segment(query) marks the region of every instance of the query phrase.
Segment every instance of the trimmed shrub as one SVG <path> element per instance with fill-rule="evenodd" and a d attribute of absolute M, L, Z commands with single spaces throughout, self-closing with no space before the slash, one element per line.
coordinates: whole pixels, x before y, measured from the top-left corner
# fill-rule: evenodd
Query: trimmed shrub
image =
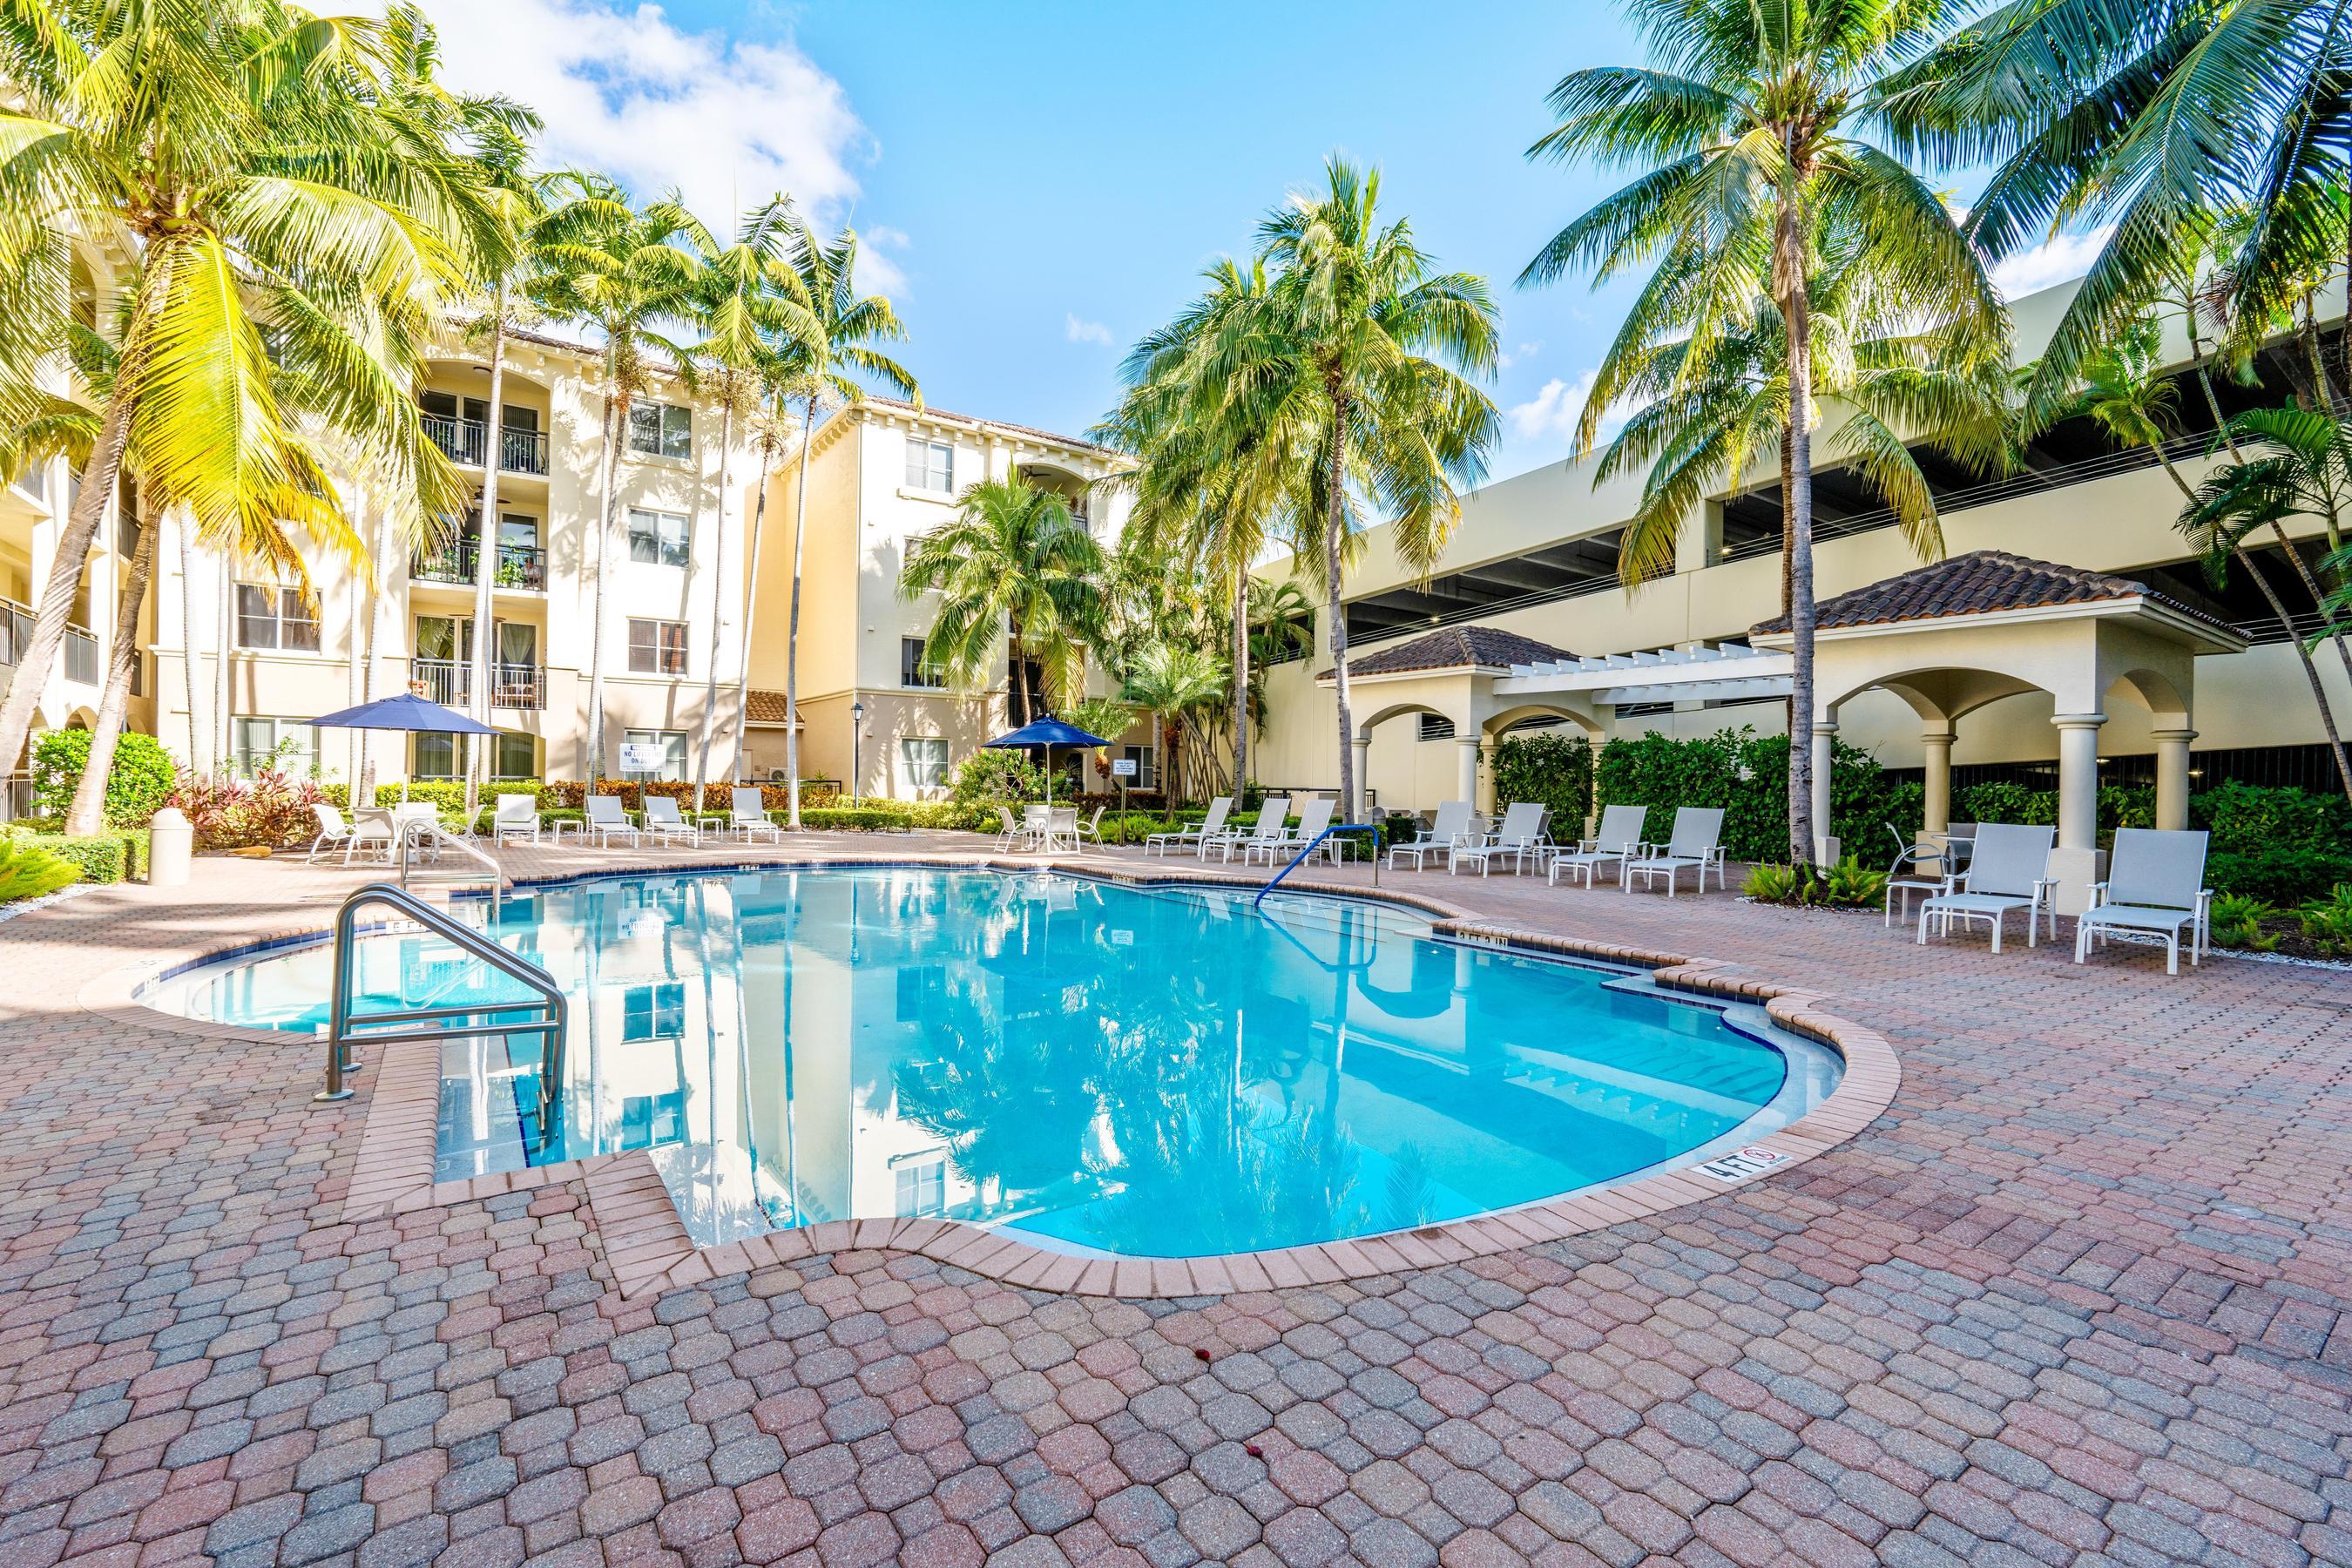
<path fill-rule="evenodd" d="M 79 863 L 54 852 L 50 845 L 10 836 L 0 839 L 0 902 L 10 902 L 46 895 L 83 879 Z"/>
<path fill-rule="evenodd" d="M 1580 836 L 1592 805 L 1594 753 L 1588 737 L 1555 731 L 1508 734 L 1493 749 L 1491 769 L 1495 799 L 1499 803 L 1538 802 L 1550 808 L 1553 838 L 1561 840 Z"/>
<path fill-rule="evenodd" d="M 912 827 L 912 813 L 903 805 L 847 807 L 803 808 L 802 816 L 803 827 L 814 830 L 880 831 Z"/>
<path fill-rule="evenodd" d="M 78 868 L 79 880 L 94 883 L 117 883 L 127 879 L 133 863 L 131 848 L 122 836 L 108 835 L 86 837 L 61 837 L 37 836 L 19 842 Z"/>
<path fill-rule="evenodd" d="M 175 784 L 175 763 L 155 736 L 127 731 L 119 736 L 108 779 L 102 814 L 108 826 L 143 826 L 168 799 Z M 63 817 L 88 763 L 92 737 L 87 730 L 59 730 L 47 732 L 35 744 L 32 764 L 33 792 L 37 808 L 44 816 Z"/>
<path fill-rule="evenodd" d="M 1649 832 L 1662 837 L 1679 806 L 1722 807 L 1726 812 L 1722 841 L 1730 858 L 1755 861 L 1782 860 L 1787 857 L 1789 738 L 1743 729 L 1685 740 L 1654 733 L 1612 742 L 1601 750 L 1593 796 L 1600 805 L 1639 805 L 1654 809 Z M 1919 784 L 1888 778 L 1870 753 L 1839 741 L 1832 745 L 1831 831 L 1855 853 L 1877 854 L 1890 823 L 1907 841 L 1921 825 L 1924 793 Z"/>

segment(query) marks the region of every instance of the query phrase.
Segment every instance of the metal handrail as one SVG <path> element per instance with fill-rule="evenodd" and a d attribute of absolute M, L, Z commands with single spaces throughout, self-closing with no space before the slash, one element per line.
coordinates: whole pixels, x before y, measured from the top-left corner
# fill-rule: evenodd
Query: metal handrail
<path fill-rule="evenodd" d="M 399 889 L 377 882 L 349 894 L 339 910 L 333 934 L 332 973 L 324 1088 L 312 1098 L 320 1102 L 341 1101 L 352 1096 L 344 1076 L 362 1065 L 348 1055 L 350 1044 L 358 1039 L 394 1042 L 537 1034 L 546 1038 L 538 1114 L 542 1145 L 552 1130 L 553 1085 L 561 1082 L 568 1021 L 568 999 L 545 971 L 510 952 L 479 932 Z M 536 993 L 539 1003 L 504 1005 L 470 1002 L 428 1008 L 399 1009 L 355 1018 L 351 1010 L 358 914 L 362 908 L 384 905 Z M 530 1005 L 543 1007 L 545 1016 L 537 1020 L 466 1025 L 441 1023 L 431 1028 L 355 1028 L 360 1025 L 415 1024 L 509 1011 Z"/>
<path fill-rule="evenodd" d="M 400 848 L 400 878 L 403 889 L 414 885 L 485 881 L 494 887 L 503 884 L 504 873 L 498 862 L 467 839 L 452 834 L 434 822 L 413 816 L 403 821 Z M 424 871 L 415 868 L 415 851 L 428 841 L 434 845 L 436 862 L 443 848 L 455 848 L 476 864 L 446 871 Z"/>
<path fill-rule="evenodd" d="M 1373 873 L 1372 883 L 1376 889 L 1379 885 L 1380 856 L 1378 852 L 1378 824 L 1341 824 L 1327 827 L 1311 841 L 1276 875 L 1266 883 L 1254 899 L 1252 908 L 1255 912 L 1269 893 L 1301 863 L 1312 856 L 1324 841 L 1335 836 L 1363 833 L 1374 835 Z"/>

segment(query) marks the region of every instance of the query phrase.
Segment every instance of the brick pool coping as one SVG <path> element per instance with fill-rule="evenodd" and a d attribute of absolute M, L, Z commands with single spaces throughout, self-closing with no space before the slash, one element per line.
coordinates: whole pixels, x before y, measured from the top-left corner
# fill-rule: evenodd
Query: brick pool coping
<path fill-rule="evenodd" d="M 630 1151 L 449 1182 L 435 1182 L 439 1078 L 437 1044 L 424 1040 L 379 1047 L 362 1134 L 341 1217 L 348 1222 L 411 1213 L 582 1182 L 624 1300 L 835 1252 L 875 1250 L 918 1255 L 1011 1286 L 1050 1293 L 1171 1300 L 1338 1283 L 1496 1256 L 1664 1214 L 1790 1169 L 1857 1135 L 1886 1110 L 1900 1088 L 1901 1066 L 1884 1035 L 1826 1009 L 1819 994 L 1777 984 L 1741 967 L 1691 955 L 1559 936 L 1493 922 L 1418 892 L 1371 889 L 1317 879 L 1293 880 L 1297 890 L 1387 902 L 1432 915 L 1436 934 L 1635 967 L 1665 989 L 1719 1002 L 1761 1005 L 1775 1026 L 1835 1051 L 1844 1070 L 1832 1095 L 1795 1121 L 1751 1142 L 1778 1160 L 1727 1179 L 1703 1176 L 1688 1166 L 1467 1218 L 1325 1243 L 1190 1258 L 1106 1258 L 1055 1252 L 1002 1231 L 957 1221 L 897 1218 L 830 1221 L 703 1247 L 694 1244 L 647 1152 Z M 794 857 L 785 846 L 773 857 L 663 861 L 509 878 L 515 889 L 629 875 L 895 866 L 1056 873 L 1126 885 L 1264 886 L 1250 876 L 1163 865 L 1148 869 L 921 850 L 883 859 Z M 327 922 L 254 934 L 114 970 L 82 987 L 81 1005 L 121 1023 L 151 1026 L 159 1014 L 137 999 L 153 980 L 215 957 L 331 934 Z M 280 1047 L 284 1035 L 165 1015 L 179 1030 Z"/>

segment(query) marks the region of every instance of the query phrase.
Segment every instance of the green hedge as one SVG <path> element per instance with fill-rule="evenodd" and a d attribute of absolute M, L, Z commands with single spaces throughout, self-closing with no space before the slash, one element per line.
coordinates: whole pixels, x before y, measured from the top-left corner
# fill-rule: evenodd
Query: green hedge
<path fill-rule="evenodd" d="M 126 731 L 119 736 L 110 769 L 102 810 L 105 821 L 114 826 L 142 827 L 169 797 L 176 781 L 176 763 L 155 736 Z M 67 814 L 88 763 L 92 735 L 86 730 L 61 730 L 47 732 L 36 741 L 32 761 L 33 795 L 37 810 L 45 816 L 62 817 Z"/>
<path fill-rule="evenodd" d="M 20 839 L 19 843 L 47 853 L 79 868 L 81 880 L 95 883 L 115 883 L 123 881 L 137 866 L 137 856 L 128 836 L 106 835 L 77 837 L 39 836 Z"/>
<path fill-rule="evenodd" d="M 1668 834 L 1675 807 L 1722 807 L 1726 813 L 1722 841 L 1729 858 L 1776 863 L 1788 858 L 1788 738 L 1741 729 L 1682 740 L 1656 733 L 1612 741 L 1601 750 L 1593 789 L 1597 805 L 1640 805 L 1651 809 L 1644 831 L 1654 838 Z M 1908 842 L 1923 822 L 1924 790 L 1917 782 L 1893 779 L 1884 773 L 1871 754 L 1840 741 L 1833 743 L 1831 833 L 1841 838 L 1843 848 L 1866 858 L 1895 853 L 1888 824 Z"/>
<path fill-rule="evenodd" d="M 1562 840 L 1580 836 L 1585 819 L 1591 811 L 1595 762 L 1592 745 L 1585 735 L 1549 731 L 1507 735 L 1492 751 L 1491 772 L 1495 799 L 1499 802 L 1536 802 L 1549 807 L 1553 838 Z"/>

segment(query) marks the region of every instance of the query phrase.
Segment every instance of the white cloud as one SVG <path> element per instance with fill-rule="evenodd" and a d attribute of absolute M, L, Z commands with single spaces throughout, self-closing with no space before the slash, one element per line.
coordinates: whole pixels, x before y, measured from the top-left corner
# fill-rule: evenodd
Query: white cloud
<path fill-rule="evenodd" d="M 815 221 L 830 225 L 846 220 L 860 191 L 856 167 L 873 159 L 877 147 L 838 83 L 789 41 L 756 42 L 678 27 L 657 5 L 615 0 L 423 0 L 438 25 L 446 82 L 461 89 L 504 93 L 536 109 L 546 121 L 541 156 L 549 165 L 579 164 L 610 173 L 643 198 L 677 187 L 693 210 L 717 231 L 730 232 L 740 213 L 783 190 Z M 905 246 L 904 233 L 877 225 L 861 254 L 874 268 L 866 287 L 887 287 L 904 276 L 880 251 L 884 245 Z"/>
<path fill-rule="evenodd" d="M 1081 319 L 1073 312 L 1066 315 L 1066 332 L 1067 340 L 1072 342 L 1092 342 L 1106 347 L 1113 346 L 1114 339 L 1109 328 L 1104 323 Z"/>
<path fill-rule="evenodd" d="M 2084 275 L 2115 233 L 2113 225 L 2106 225 L 2081 233 L 2061 233 L 2041 246 L 2017 253 L 1994 265 L 1990 271 L 1991 280 L 2006 299 L 2014 300 Z"/>
<path fill-rule="evenodd" d="M 1507 372 L 1519 363 L 1533 360 L 1540 353 L 1541 342 L 1525 342 L 1519 343 L 1514 348 L 1502 351 L 1497 355 L 1497 369 Z"/>
<path fill-rule="evenodd" d="M 1561 377 L 1549 378 L 1531 398 L 1504 409 L 1505 435 L 1490 470 L 1498 478 L 1510 477 L 1546 463 L 1565 459 L 1573 454 L 1576 427 L 1586 402 L 1597 380 L 1598 369 L 1590 367 L 1572 382 Z M 1635 407 L 1622 402 L 1611 408 L 1600 422 L 1599 434 L 1603 439 L 1621 429 Z"/>

